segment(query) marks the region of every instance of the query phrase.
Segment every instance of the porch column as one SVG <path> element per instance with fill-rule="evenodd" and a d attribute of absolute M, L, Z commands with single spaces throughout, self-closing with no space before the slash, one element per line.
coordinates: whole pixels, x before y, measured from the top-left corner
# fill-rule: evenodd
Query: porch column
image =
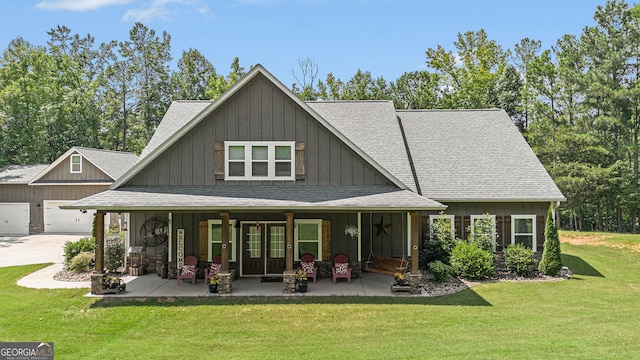
<path fill-rule="evenodd" d="M 286 226 L 285 245 L 286 253 L 285 251 L 286 265 L 286 271 L 293 271 L 293 252 L 294 224 L 293 220 L 294 212 L 285 212 L 286 220 Z"/>
<path fill-rule="evenodd" d="M 104 266 L 104 213 L 99 211 L 94 214 L 95 226 L 95 268 L 94 272 L 91 276 L 91 294 L 103 294 L 102 281 Z"/>
<path fill-rule="evenodd" d="M 222 230 L 222 245 L 221 254 L 222 268 L 222 272 L 229 272 L 229 212 L 220 213 Z"/>
<path fill-rule="evenodd" d="M 411 225 L 411 273 L 419 273 L 419 212 L 415 211 L 411 212 L 410 211 Z"/>
<path fill-rule="evenodd" d="M 94 274 L 102 274 L 104 269 L 104 213 L 99 211 L 94 214 L 95 222 L 95 267 Z"/>

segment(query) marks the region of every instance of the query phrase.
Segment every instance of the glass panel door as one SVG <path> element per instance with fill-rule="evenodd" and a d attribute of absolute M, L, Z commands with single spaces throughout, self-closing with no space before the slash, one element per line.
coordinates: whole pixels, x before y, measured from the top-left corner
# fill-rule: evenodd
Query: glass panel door
<path fill-rule="evenodd" d="M 270 224 L 266 227 L 268 228 L 267 253 L 267 273 L 272 274 L 280 274 L 286 269 L 285 250 L 285 242 L 286 224 Z"/>
<path fill-rule="evenodd" d="M 264 275 L 264 258 L 263 254 L 264 244 L 264 235 L 263 226 L 251 224 L 243 224 L 242 229 L 242 234 L 244 247 L 243 256 L 243 275 Z"/>

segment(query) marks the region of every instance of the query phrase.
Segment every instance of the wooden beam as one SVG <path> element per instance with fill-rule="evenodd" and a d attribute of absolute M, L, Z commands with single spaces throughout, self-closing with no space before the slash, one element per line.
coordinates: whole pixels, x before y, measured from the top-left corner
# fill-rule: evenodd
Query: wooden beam
<path fill-rule="evenodd" d="M 225 272 L 229 272 L 229 234 L 229 212 L 224 212 L 220 214 L 222 222 L 221 227 L 222 225 L 221 233 L 222 231 L 222 251 L 221 249 L 222 271 Z"/>
<path fill-rule="evenodd" d="M 294 239 L 293 241 L 294 235 L 294 222 L 293 218 L 294 214 L 293 212 L 285 212 L 286 222 L 286 229 L 285 242 L 286 250 L 285 254 L 286 264 L 286 271 L 293 271 L 293 247 Z"/>
<path fill-rule="evenodd" d="M 415 211 L 410 212 L 411 222 L 411 273 L 419 273 L 419 218 L 420 220 L 419 212 Z"/>
<path fill-rule="evenodd" d="M 104 212 L 97 211 L 94 216 L 95 222 L 95 267 L 94 274 L 102 274 L 104 270 L 104 216 Z"/>

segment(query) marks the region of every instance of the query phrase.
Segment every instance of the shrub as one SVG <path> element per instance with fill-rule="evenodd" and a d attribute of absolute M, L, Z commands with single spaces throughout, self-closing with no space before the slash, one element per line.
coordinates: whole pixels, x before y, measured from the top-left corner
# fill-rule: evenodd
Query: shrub
<path fill-rule="evenodd" d="M 428 263 L 428 268 L 430 272 L 434 275 L 436 281 L 442 283 L 448 281 L 451 274 L 452 270 L 451 266 L 444 263 L 438 260 Z"/>
<path fill-rule="evenodd" d="M 481 279 L 491 275 L 494 271 L 494 255 L 489 251 L 483 249 L 474 243 L 469 243 L 460 241 L 453 249 L 451 255 L 450 262 L 454 272 L 459 275 L 471 279 Z"/>
<path fill-rule="evenodd" d="M 66 241 L 64 244 L 64 261 L 65 267 L 69 267 L 73 258 L 82 252 L 87 252 L 94 253 L 95 245 L 95 239 L 86 237 L 74 242 L 70 241 Z"/>
<path fill-rule="evenodd" d="M 106 243 L 105 248 L 105 256 L 104 263 L 106 269 L 112 272 L 116 271 L 124 265 L 124 257 L 125 253 L 124 242 L 124 233 L 117 231 L 110 231 L 107 235 Z"/>
<path fill-rule="evenodd" d="M 533 256 L 533 250 L 521 244 L 516 244 L 508 247 L 504 250 L 505 264 L 510 270 L 520 276 L 530 276 L 534 269 L 535 265 L 535 260 Z"/>
<path fill-rule="evenodd" d="M 547 215 L 545 231 L 545 240 L 543 254 L 539 266 L 539 271 L 545 275 L 554 276 L 558 274 L 562 267 L 561 253 L 557 227 L 553 215 L 552 208 L 550 207 Z"/>
<path fill-rule="evenodd" d="M 88 271 L 91 267 L 94 260 L 93 257 L 93 252 L 84 251 L 73 257 L 73 258 L 68 266 L 68 270 L 75 272 L 84 272 Z"/>

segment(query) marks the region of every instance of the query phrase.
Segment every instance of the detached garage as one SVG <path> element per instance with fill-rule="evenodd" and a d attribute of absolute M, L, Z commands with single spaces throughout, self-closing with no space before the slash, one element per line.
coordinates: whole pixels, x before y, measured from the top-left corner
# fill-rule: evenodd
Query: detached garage
<path fill-rule="evenodd" d="M 0 203 L 0 234 L 14 234 L 29 235 L 29 224 L 30 220 L 29 203 Z"/>
<path fill-rule="evenodd" d="M 94 211 L 63 210 L 59 207 L 89 196 L 102 192 L 120 176 L 136 163 L 138 157 L 132 153 L 77 147 L 73 147 L 51 164 L 27 165 L 10 165 L 0 168 L 0 234 L 35 234 L 44 232 L 57 233 L 91 233 Z"/>
<path fill-rule="evenodd" d="M 96 211 L 88 211 L 82 212 L 78 210 L 63 210 L 59 208 L 59 206 L 66 205 L 74 201 L 60 201 L 44 200 L 44 231 L 48 233 L 91 233 L 93 217 Z"/>

